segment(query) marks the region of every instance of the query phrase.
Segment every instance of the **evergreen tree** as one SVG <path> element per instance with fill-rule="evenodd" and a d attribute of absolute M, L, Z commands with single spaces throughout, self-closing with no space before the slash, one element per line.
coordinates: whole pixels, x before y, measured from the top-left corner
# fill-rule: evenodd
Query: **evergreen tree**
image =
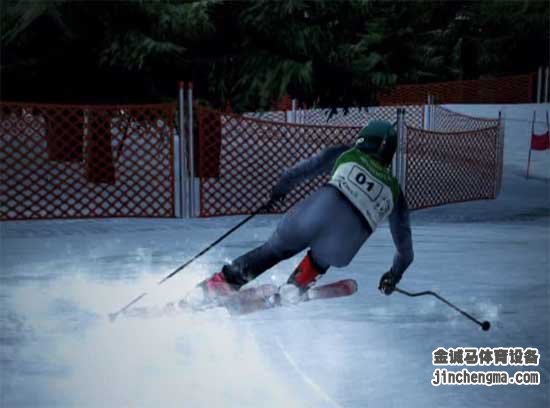
<path fill-rule="evenodd" d="M 498 0 L 393 2 L 369 0 L 278 0 L 238 1 L 206 0 L 186 2 L 173 0 L 79 1 L 58 0 L 46 2 L 11 1 L 0 4 L 2 99 L 60 102 L 150 102 L 175 98 L 177 79 L 192 80 L 198 97 L 216 107 L 230 106 L 236 111 L 266 109 L 286 93 L 312 105 L 327 107 L 363 106 L 374 103 L 378 92 L 400 83 L 418 83 L 529 72 L 548 62 L 549 3 L 541 1 L 502 2 Z"/>

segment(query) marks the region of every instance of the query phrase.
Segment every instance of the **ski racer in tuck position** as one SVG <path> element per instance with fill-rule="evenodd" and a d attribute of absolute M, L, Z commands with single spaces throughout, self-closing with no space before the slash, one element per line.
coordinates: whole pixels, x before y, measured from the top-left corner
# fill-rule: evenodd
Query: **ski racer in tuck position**
<path fill-rule="evenodd" d="M 285 171 L 272 191 L 271 203 L 281 200 L 298 184 L 308 179 L 331 171 L 330 181 L 286 213 L 269 239 L 263 244 L 223 266 L 220 272 L 203 281 L 180 302 L 180 306 L 202 307 L 209 304 L 221 303 L 220 299 L 233 295 L 242 287 L 276 264 L 308 248 L 307 253 L 286 282 L 269 301 L 278 304 L 291 304 L 299 302 L 307 291 L 331 266 L 343 267 L 349 264 L 355 255 L 381 222 L 388 216 L 391 233 L 396 249 L 391 268 L 381 276 L 378 289 L 386 295 L 391 294 L 407 268 L 413 260 L 413 252 L 409 213 L 405 199 L 396 178 L 392 176 L 389 170 L 397 145 L 397 136 L 394 126 L 385 121 L 374 121 L 360 131 L 355 145 L 342 145 L 331 147 Z"/>

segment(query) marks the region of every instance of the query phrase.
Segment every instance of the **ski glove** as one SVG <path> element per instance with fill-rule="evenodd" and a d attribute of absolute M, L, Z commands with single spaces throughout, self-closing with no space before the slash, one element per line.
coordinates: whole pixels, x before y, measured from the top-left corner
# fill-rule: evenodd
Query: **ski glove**
<path fill-rule="evenodd" d="M 390 295 L 394 291 L 397 284 L 400 281 L 401 277 L 397 275 L 390 269 L 389 271 L 383 274 L 380 280 L 378 289 L 385 295 Z"/>
<path fill-rule="evenodd" d="M 285 197 L 287 194 L 289 189 L 285 182 L 278 182 L 274 187 L 271 194 L 270 201 L 271 204 L 275 204 L 275 203 L 284 201 Z"/>

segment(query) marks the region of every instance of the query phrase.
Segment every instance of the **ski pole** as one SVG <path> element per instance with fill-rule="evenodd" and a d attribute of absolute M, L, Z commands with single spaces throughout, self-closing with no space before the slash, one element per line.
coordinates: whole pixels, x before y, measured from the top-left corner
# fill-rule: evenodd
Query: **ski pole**
<path fill-rule="evenodd" d="M 445 299 L 436 293 L 431 291 L 426 291 L 414 293 L 409 292 L 396 287 L 395 291 L 410 297 L 414 297 L 428 295 L 434 296 L 469 319 L 481 326 L 484 331 L 488 331 L 491 326 L 489 321 L 485 321 L 481 322 L 466 312 L 462 310 Z"/>
<path fill-rule="evenodd" d="M 195 255 L 195 256 L 173 271 L 156 284 L 160 285 L 181 271 L 194 261 L 207 252 L 236 230 L 249 221 L 255 216 L 261 212 L 267 209 L 273 204 L 270 200 L 269 202 L 263 205 L 250 215 L 236 225 L 217 239 L 207 247 Z M 109 314 L 110 321 L 113 322 L 118 316 L 147 295 L 147 292 L 143 292 L 123 307 L 117 311 Z"/>

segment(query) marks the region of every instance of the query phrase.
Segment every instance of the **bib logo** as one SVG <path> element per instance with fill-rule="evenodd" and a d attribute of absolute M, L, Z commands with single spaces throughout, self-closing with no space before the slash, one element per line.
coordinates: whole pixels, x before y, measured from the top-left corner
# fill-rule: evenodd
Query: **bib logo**
<path fill-rule="evenodd" d="M 378 215 L 383 216 L 386 214 L 390 212 L 391 206 L 391 201 L 386 197 L 384 198 L 383 199 L 375 203 L 375 210 L 380 214 Z"/>

